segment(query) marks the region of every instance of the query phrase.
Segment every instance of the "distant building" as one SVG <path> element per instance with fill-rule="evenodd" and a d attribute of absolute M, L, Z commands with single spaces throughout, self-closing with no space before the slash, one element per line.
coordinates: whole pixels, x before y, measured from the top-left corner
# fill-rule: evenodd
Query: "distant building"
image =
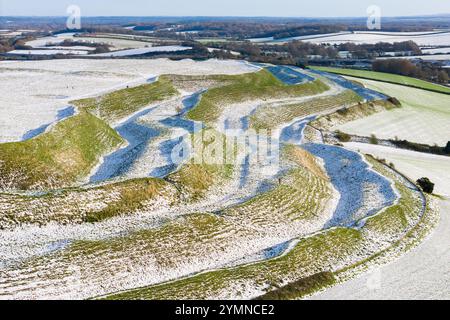
<path fill-rule="evenodd" d="M 349 51 L 339 51 L 338 53 L 338 57 L 342 59 L 352 59 L 353 57 L 352 53 Z"/>
<path fill-rule="evenodd" d="M 414 52 L 412 51 L 397 51 L 395 52 L 385 52 L 381 55 L 384 56 L 395 57 L 412 56 L 414 55 Z"/>

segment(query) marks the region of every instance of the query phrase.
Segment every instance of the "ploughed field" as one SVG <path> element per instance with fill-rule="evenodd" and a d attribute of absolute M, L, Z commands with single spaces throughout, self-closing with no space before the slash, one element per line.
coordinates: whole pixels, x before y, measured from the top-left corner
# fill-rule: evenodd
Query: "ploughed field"
<path fill-rule="evenodd" d="M 33 97 L 39 104 L 31 104 L 37 119 L 20 124 L 21 136 L 13 123 L 21 121 L 16 116 L 0 128 L 3 140 L 0 149 L 0 299 L 66 298 L 73 299 L 102 298 L 125 299 L 210 298 L 299 298 L 352 276 L 367 264 L 388 256 L 396 256 L 413 246 L 428 232 L 427 225 L 434 215 L 424 195 L 403 175 L 374 158 L 326 140 L 321 120 L 354 108 L 384 113 L 395 107 L 388 102 L 386 93 L 367 89 L 346 79 L 323 72 L 315 72 L 287 66 L 251 65 L 243 62 L 211 61 L 206 62 L 153 60 L 83 60 L 87 68 L 75 75 L 64 75 L 64 79 L 75 79 L 80 76 L 107 79 L 109 73 L 113 79 L 99 89 L 80 87 L 78 93 L 64 97 L 67 109 L 59 110 L 52 97 Z M 46 74 L 44 81 L 51 82 L 52 76 L 61 77 L 69 62 L 52 61 L 57 66 L 42 62 L 1 64 L 0 71 L 14 73 L 19 81 L 23 72 Z M 19 101 L 30 98 L 34 91 L 24 90 L 13 100 L 18 109 L 27 110 Z M 49 116 L 38 117 L 40 103 L 57 112 L 52 122 Z M 288 289 L 298 281 L 308 283 L 299 290 Z M 28 87 L 41 92 L 38 86 L 29 83 Z"/>

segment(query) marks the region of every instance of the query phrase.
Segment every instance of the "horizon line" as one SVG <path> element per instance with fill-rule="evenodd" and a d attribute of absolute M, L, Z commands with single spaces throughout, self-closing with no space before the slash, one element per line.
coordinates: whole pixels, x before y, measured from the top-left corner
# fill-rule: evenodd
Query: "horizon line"
<path fill-rule="evenodd" d="M 85 18 L 267 18 L 290 19 L 350 19 L 348 18 L 357 19 L 367 19 L 367 16 L 280 16 L 258 15 L 253 16 L 245 15 L 182 15 L 81 15 Z M 443 17 L 450 16 L 450 12 L 448 13 L 427 14 L 421 15 L 393 15 L 391 16 L 387 15 L 381 18 L 420 18 Z M 25 18 L 29 17 L 34 18 L 67 18 L 67 15 L 0 15 L 0 18 Z"/>

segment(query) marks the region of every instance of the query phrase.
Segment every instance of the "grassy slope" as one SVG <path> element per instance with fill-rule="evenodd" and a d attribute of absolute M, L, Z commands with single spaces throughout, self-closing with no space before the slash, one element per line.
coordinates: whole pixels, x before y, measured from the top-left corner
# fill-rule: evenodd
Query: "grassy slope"
<path fill-rule="evenodd" d="M 196 133 L 191 135 L 191 142 L 193 147 L 191 160 L 181 166 L 179 170 L 169 175 L 166 180 L 174 183 L 179 188 L 188 194 L 190 200 L 197 200 L 203 197 L 212 186 L 220 184 L 231 178 L 235 168 L 235 159 L 237 148 L 227 148 L 225 135 L 213 129 L 206 128 Z M 208 161 L 208 157 L 211 150 L 217 150 L 217 152 L 223 152 L 213 161 Z"/>
<path fill-rule="evenodd" d="M 166 201 L 180 201 L 178 191 L 183 191 L 186 200 L 193 201 L 198 200 L 204 196 L 210 188 L 230 179 L 234 169 L 232 164 L 207 164 L 190 161 L 184 165 L 176 172 L 168 176 L 167 180 L 147 178 L 137 179 L 110 184 L 86 190 L 74 188 L 62 190 L 56 193 L 50 193 L 40 197 L 12 196 L 0 197 L 2 201 L 15 203 L 15 210 L 6 210 L 3 217 L 19 222 L 33 222 L 44 223 L 50 221 L 97 222 L 117 216 L 128 214 L 148 207 L 147 202 L 160 196 Z M 204 130 L 192 136 L 200 149 L 199 153 L 210 144 L 203 142 Z M 83 201 L 73 203 L 74 199 L 84 199 L 86 194 L 96 194 L 90 200 L 92 207 L 100 206 L 101 210 L 87 209 L 88 205 Z M 64 214 L 45 213 L 48 207 L 58 208 Z M 214 130 L 209 130 L 211 136 L 216 134 L 219 139 L 225 137 Z M 115 195 L 116 199 L 110 199 L 108 195 Z M 94 117 L 83 111 L 83 113 L 95 119 Z M 42 204 L 35 207 L 36 202 Z M 102 121 L 97 119 L 98 123 Z"/>
<path fill-rule="evenodd" d="M 6 185 L 10 188 L 24 189 L 37 188 L 58 188 L 66 186 L 87 175 L 92 168 L 98 161 L 101 156 L 111 151 L 122 143 L 121 137 L 102 120 L 93 115 L 94 114 L 107 121 L 114 121 L 130 115 L 149 104 L 166 99 L 177 94 L 176 90 L 169 79 L 163 76 L 157 82 L 126 89 L 115 91 L 98 98 L 91 98 L 72 102 L 80 108 L 80 113 L 59 123 L 48 132 L 28 141 L 0 144 L 0 172 L 3 180 L 0 185 Z"/>
<path fill-rule="evenodd" d="M 319 128 L 329 130 L 334 126 L 341 125 L 354 120 L 361 119 L 380 112 L 392 110 L 398 107 L 387 101 L 378 100 L 380 101 L 364 103 L 357 104 L 350 107 L 341 109 L 334 113 L 325 116 L 321 116 L 309 124 Z"/>
<path fill-rule="evenodd" d="M 237 103 L 253 99 L 273 99 L 285 97 L 313 95 L 327 90 L 328 86 L 318 80 L 309 83 L 293 86 L 285 85 L 269 72 L 266 70 L 262 70 L 256 73 L 250 73 L 242 75 L 232 76 L 221 76 L 220 78 L 225 83 L 222 87 L 213 88 L 203 95 L 199 104 L 187 114 L 191 120 L 203 121 L 207 123 L 212 123 L 220 117 L 221 111 L 221 106 L 228 104 Z"/>
<path fill-rule="evenodd" d="M 389 82 L 397 84 L 409 86 L 432 91 L 443 93 L 450 94 L 450 88 L 422 80 L 410 77 L 386 73 L 371 71 L 339 68 L 321 67 L 310 67 L 313 69 L 333 73 L 360 78 Z"/>
<path fill-rule="evenodd" d="M 111 270 L 112 264 L 120 263 L 119 269 L 123 266 L 122 259 L 133 259 L 137 255 L 146 261 L 150 260 L 163 269 L 179 266 L 188 259 L 195 261 L 201 257 L 201 253 L 220 253 L 234 250 L 233 246 L 243 238 L 249 239 L 254 236 L 265 237 L 257 230 L 263 230 L 266 225 L 273 225 L 273 219 L 279 223 L 289 225 L 294 220 L 300 220 L 299 224 L 309 220 L 309 213 L 316 215 L 322 214 L 323 206 L 317 206 L 317 195 L 329 196 L 329 183 L 322 178 L 317 176 L 307 169 L 299 167 L 288 174 L 277 188 L 270 192 L 260 195 L 258 199 L 243 204 L 238 207 L 226 210 L 220 215 L 207 213 L 187 215 L 170 221 L 159 228 L 140 231 L 121 237 L 97 241 L 82 241 L 74 242 L 68 250 L 59 252 L 55 259 L 63 259 L 70 265 L 76 265 L 81 262 L 83 269 L 96 270 L 101 273 L 105 270 Z M 38 258 L 42 266 L 48 266 L 48 261 Z M 106 259 L 112 255 L 114 255 L 114 260 Z M 304 187 L 315 185 L 316 189 Z"/>
<path fill-rule="evenodd" d="M 98 187 L 97 189 L 108 193 L 117 192 L 120 194 L 118 200 L 108 203 L 106 207 L 98 211 L 89 211 L 83 216 L 83 220 L 90 223 L 102 221 L 113 217 L 127 214 L 145 208 L 147 201 L 154 199 L 158 196 L 163 195 L 163 190 L 168 187 L 168 183 L 162 179 L 144 178 L 142 179 L 136 179 Z"/>
<path fill-rule="evenodd" d="M 161 76 L 158 81 L 150 84 L 144 84 L 136 87 L 124 89 L 112 92 L 100 97 L 95 98 L 91 98 L 74 101 L 72 103 L 81 108 L 85 108 L 92 113 L 109 122 L 117 121 L 131 115 L 144 107 L 154 103 L 162 101 L 171 97 L 177 94 L 177 90 L 173 86 L 170 80 L 166 76 Z"/>
<path fill-rule="evenodd" d="M 284 123 L 288 123 L 297 118 L 310 115 L 332 109 L 341 106 L 355 104 L 362 100 L 357 94 L 349 90 L 344 91 L 344 92 L 334 96 L 324 97 L 315 99 L 301 103 L 272 107 L 268 105 L 258 109 L 250 118 L 250 126 L 255 129 L 271 129 Z"/>
<path fill-rule="evenodd" d="M 43 188 L 61 187 L 71 183 L 87 175 L 97 162 L 100 156 L 111 151 L 122 143 L 121 137 L 104 122 L 87 112 L 82 110 L 76 115 L 57 124 L 50 131 L 30 140 L 19 142 L 0 144 L 0 175 L 4 177 L 19 175 L 13 186 L 20 189 L 27 189 L 39 186 Z"/>
<path fill-rule="evenodd" d="M 0 194 L 0 201 L 4 207 L 0 214 L 0 224 L 6 229 L 22 224 L 29 224 L 44 225 L 50 222 L 55 222 L 63 224 L 70 223 L 95 222 L 107 219 L 115 216 L 128 214 L 144 208 L 152 208 L 151 200 L 162 198 L 168 202 L 178 200 L 178 193 L 174 186 L 161 179 L 145 178 L 119 182 L 87 189 L 79 188 L 71 188 L 49 192 L 42 195 L 30 196 L 14 194 Z"/>
<path fill-rule="evenodd" d="M 212 295 L 217 295 L 228 287 L 234 287 L 243 281 L 249 281 L 255 286 L 265 286 L 269 291 L 277 290 L 271 297 L 300 298 L 304 295 L 312 292 L 316 289 L 333 284 L 334 278 L 329 272 L 337 265 L 347 269 L 357 265 L 351 255 L 356 251 L 361 258 L 365 256 L 361 249 L 373 241 L 370 237 L 373 232 L 392 240 L 392 235 L 403 236 L 408 230 L 407 222 L 412 219 L 417 219 L 416 210 L 421 207 L 421 202 L 412 198 L 410 190 L 396 181 L 396 186 L 402 197 L 401 201 L 378 215 L 370 218 L 365 226 L 360 230 L 341 228 L 336 228 L 308 238 L 302 239 L 290 252 L 283 256 L 275 259 L 229 269 L 218 270 L 205 273 L 173 282 L 134 290 L 109 296 L 108 299 L 161 299 L 206 298 Z M 378 171 L 384 174 L 390 175 L 382 166 L 369 159 Z M 296 279 L 291 285 L 286 287 L 283 283 L 285 278 Z M 375 254 L 364 259 L 366 261 L 379 255 Z M 316 276 L 322 272 L 325 272 L 324 276 Z"/>

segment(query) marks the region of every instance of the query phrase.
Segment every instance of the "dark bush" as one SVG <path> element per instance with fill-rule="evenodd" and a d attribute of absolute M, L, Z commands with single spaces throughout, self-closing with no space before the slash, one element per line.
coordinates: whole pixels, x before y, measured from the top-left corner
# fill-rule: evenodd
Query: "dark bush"
<path fill-rule="evenodd" d="M 398 107 L 401 107 L 401 103 L 397 98 L 393 97 L 389 97 L 388 100 L 389 102 Z"/>
<path fill-rule="evenodd" d="M 336 134 L 337 139 L 341 142 L 349 142 L 351 140 L 351 136 L 349 134 L 339 131 L 337 131 Z"/>
<path fill-rule="evenodd" d="M 369 139 L 370 144 L 378 145 L 379 142 L 377 137 L 376 137 L 373 133 Z"/>
<path fill-rule="evenodd" d="M 450 154 L 450 141 L 449 141 L 444 149 L 444 151 L 446 154 Z"/>
<path fill-rule="evenodd" d="M 397 136 L 395 140 L 390 140 L 390 142 L 400 148 L 407 149 L 419 152 L 427 153 L 431 153 L 441 155 L 450 155 L 450 142 L 448 143 L 446 147 L 442 147 L 435 145 L 431 146 L 429 145 L 416 143 L 405 140 L 398 140 Z"/>
<path fill-rule="evenodd" d="M 432 194 L 434 190 L 434 183 L 433 183 L 427 178 L 425 177 L 418 180 L 417 179 L 417 184 L 420 186 L 423 191 L 427 193 Z"/>

